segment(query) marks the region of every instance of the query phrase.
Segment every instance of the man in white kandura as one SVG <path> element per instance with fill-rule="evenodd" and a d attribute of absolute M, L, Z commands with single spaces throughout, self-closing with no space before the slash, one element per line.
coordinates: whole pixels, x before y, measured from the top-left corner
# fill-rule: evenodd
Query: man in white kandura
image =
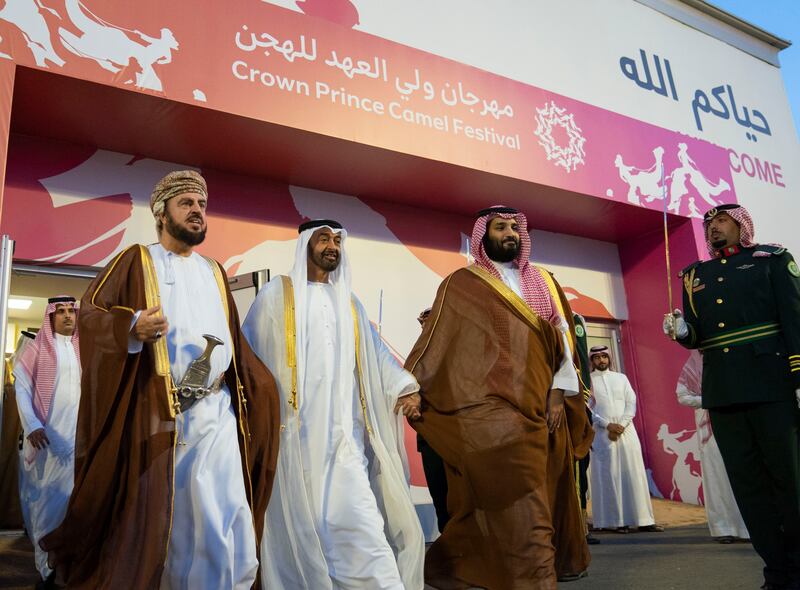
<path fill-rule="evenodd" d="M 631 527 L 638 527 L 640 531 L 661 532 L 663 528 L 655 524 L 639 438 L 632 421 L 636 413 L 636 396 L 625 374 L 610 370 L 610 358 L 608 346 L 595 346 L 590 349 L 592 396 L 593 425 L 595 432 L 590 465 L 591 469 L 590 486 L 594 529 L 609 529 L 623 533 L 628 533 Z"/>
<path fill-rule="evenodd" d="M 52 571 L 47 563 L 47 555 L 39 546 L 38 541 L 62 522 L 74 481 L 74 456 L 76 428 L 80 396 L 81 367 L 79 357 L 77 321 L 77 303 L 73 297 L 62 296 L 49 299 L 42 326 L 35 338 L 22 352 L 14 369 L 17 404 L 24 433 L 24 440 L 20 460 L 20 499 L 26 528 L 35 549 L 35 565 L 44 581 L 49 577 Z"/>
<path fill-rule="evenodd" d="M 261 290 L 242 327 L 253 349 L 276 376 L 282 400 L 280 455 L 261 548 L 263 588 L 271 590 L 381 589 L 422 590 L 424 539 L 410 495 L 400 413 L 414 419 L 418 417 L 420 400 L 416 380 L 400 366 L 373 329 L 362 305 L 351 292 L 350 269 L 344 245 L 347 233 L 337 221 L 315 220 L 300 225 L 294 265 L 288 276 L 277 276 Z"/>
<path fill-rule="evenodd" d="M 680 374 L 676 389 L 676 393 L 680 404 L 694 408 L 699 446 L 703 488 L 703 495 L 710 534 L 720 543 L 729 544 L 739 539 L 749 539 L 749 535 L 734 497 L 719 448 L 713 433 L 708 411 L 701 408 L 702 356 L 698 350 L 692 350 Z"/>

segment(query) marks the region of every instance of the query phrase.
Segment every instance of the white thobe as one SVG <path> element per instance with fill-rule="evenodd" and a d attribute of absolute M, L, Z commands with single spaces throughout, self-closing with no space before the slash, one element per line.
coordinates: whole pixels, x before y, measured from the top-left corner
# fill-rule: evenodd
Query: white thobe
<path fill-rule="evenodd" d="M 36 567 L 43 579 L 47 577 L 51 571 L 47 564 L 47 553 L 40 549 L 38 541 L 58 526 L 64 517 L 74 482 L 74 453 L 77 419 L 80 397 L 80 381 L 81 367 L 72 343 L 72 337 L 54 333 L 54 340 L 57 356 L 57 372 L 50 409 L 44 426 L 33 411 L 33 396 L 34 388 L 27 375 L 19 367 L 14 373 L 18 408 L 24 432 L 24 440 L 20 460 L 20 477 L 19 481 L 21 505 L 26 528 L 34 546 Z M 43 450 L 36 450 L 27 439 L 29 433 L 43 427 L 50 444 Z"/>
<path fill-rule="evenodd" d="M 747 529 L 735 500 L 719 449 L 712 431 L 708 411 L 701 408 L 701 396 L 689 391 L 683 384 L 679 384 L 677 389 L 678 403 L 695 408 L 695 419 L 699 446 L 704 502 L 710 534 L 714 537 L 730 536 L 740 538 L 750 538 Z"/>
<path fill-rule="evenodd" d="M 333 287 L 326 283 L 309 282 L 305 351 L 306 366 L 303 390 L 305 394 L 300 401 L 300 440 L 305 482 L 313 517 L 334 589 L 403 589 L 397 563 L 384 533 L 384 523 L 369 481 L 365 426 L 357 382 L 351 391 L 337 391 L 338 370 L 355 371 L 355 367 L 343 367 L 338 353 L 337 338 L 337 318 Z M 353 323 L 350 316 L 340 320 Z"/>
<path fill-rule="evenodd" d="M 639 438 L 632 422 L 636 412 L 636 399 L 635 394 L 625 374 L 608 370 L 604 371 L 595 370 L 591 374 L 593 398 L 593 426 L 595 433 L 591 457 L 590 489 L 592 505 L 593 523 L 596 528 L 616 528 L 624 526 L 646 526 L 654 524 L 652 508 Z M 607 428 L 609 423 L 621 424 L 626 429 L 615 442 L 609 438 Z"/>
<path fill-rule="evenodd" d="M 167 561 L 161 581 L 161 589 L 249 589 L 255 581 L 258 566 L 255 531 L 252 513 L 247 501 L 237 435 L 237 423 L 227 386 L 223 386 L 219 392 L 202 399 L 177 418 L 178 440 L 175 457 L 173 515 Z M 211 382 L 229 367 L 232 357 L 231 335 L 217 283 L 208 261 L 196 253 L 184 257 L 167 251 L 159 244 L 147 246 L 153 258 L 159 286 L 162 310 L 169 323 L 167 342 L 173 380 L 179 383 L 192 361 L 207 347 L 202 334 L 214 335 L 225 343 L 216 347 L 211 356 Z"/>
<path fill-rule="evenodd" d="M 276 277 L 260 291 L 242 327 L 252 347 L 276 377 L 282 401 L 281 447 L 261 545 L 262 585 L 265 590 L 316 590 L 387 588 L 413 590 L 423 589 L 424 538 L 409 490 L 401 419 L 393 411 L 398 397 L 418 390 L 418 383 L 398 363 L 373 328 L 362 305 L 349 289 L 346 250 L 342 249 L 342 261 L 329 284 L 311 284 L 306 279 L 307 243 L 313 230 L 306 230 L 298 241 L 291 293 L 285 292 L 286 277 Z M 286 328 L 293 326 L 286 311 L 294 311 L 294 335 Z M 364 394 L 367 422 L 360 403 Z"/>
<path fill-rule="evenodd" d="M 551 389 L 560 389 L 564 391 L 565 396 L 573 396 L 578 394 L 580 388 L 577 372 L 573 362 L 573 356 L 567 333 L 569 324 L 559 313 L 560 320 L 558 328 L 561 333 L 564 350 L 559 368 L 553 378 Z M 520 280 L 520 272 L 513 261 L 506 263 L 491 261 L 500 274 L 501 278 L 505 285 L 521 298 L 523 298 Z"/>

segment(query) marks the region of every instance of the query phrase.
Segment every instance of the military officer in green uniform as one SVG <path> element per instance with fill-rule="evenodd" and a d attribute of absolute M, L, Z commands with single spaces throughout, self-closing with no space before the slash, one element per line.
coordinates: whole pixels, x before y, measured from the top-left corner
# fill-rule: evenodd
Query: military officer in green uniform
<path fill-rule="evenodd" d="M 765 562 L 763 589 L 800 589 L 800 479 L 798 457 L 800 414 L 797 403 L 800 396 L 800 268 L 784 247 L 755 244 L 752 219 L 744 207 L 732 204 L 716 207 L 703 216 L 710 261 L 694 263 L 680 273 L 683 283 L 683 313 L 680 309 L 666 316 L 663 330 L 685 347 L 703 351 L 702 406 L 709 410 L 713 428 L 738 505 L 751 536 L 753 546 Z"/>

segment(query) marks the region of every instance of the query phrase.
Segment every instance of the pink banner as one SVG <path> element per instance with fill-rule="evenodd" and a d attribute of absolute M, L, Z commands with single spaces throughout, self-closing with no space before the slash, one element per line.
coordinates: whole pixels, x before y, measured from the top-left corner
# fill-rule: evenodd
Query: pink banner
<path fill-rule="evenodd" d="M 17 62 L 142 92 L 160 94 L 174 100 L 449 163 L 604 198 L 690 216 L 719 203 L 735 201 L 727 152 L 718 146 L 349 28 L 358 18 L 349 2 L 323 10 L 318 2 L 303 7 L 319 19 L 254 0 L 232 4 L 145 0 L 135 3 L 110 3 L 97 0 L 60 0 L 42 8 L 32 0 L 12 0 L 0 13 L 0 33 L 6 41 L 3 51 Z"/>

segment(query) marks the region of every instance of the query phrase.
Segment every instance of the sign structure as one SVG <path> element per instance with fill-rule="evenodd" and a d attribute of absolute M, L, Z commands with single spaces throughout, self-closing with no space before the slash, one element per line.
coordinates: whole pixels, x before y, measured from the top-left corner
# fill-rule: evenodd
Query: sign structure
<path fill-rule="evenodd" d="M 220 4 L 200 5 L 184 0 L 166 4 L 148 0 L 134 4 L 79 0 L 64 0 L 58 8 L 42 7 L 33 0 L 11 0 L 0 13 L 1 55 L 24 64 L 188 103 L 577 192 L 661 210 L 667 197 L 671 213 L 694 217 L 707 206 L 736 201 L 727 151 L 719 146 L 392 41 L 260 1 L 251 0 L 223 8 Z M 632 60 L 621 67 L 627 76 L 639 75 Z M 665 60 L 670 82 L 673 73 Z"/>

